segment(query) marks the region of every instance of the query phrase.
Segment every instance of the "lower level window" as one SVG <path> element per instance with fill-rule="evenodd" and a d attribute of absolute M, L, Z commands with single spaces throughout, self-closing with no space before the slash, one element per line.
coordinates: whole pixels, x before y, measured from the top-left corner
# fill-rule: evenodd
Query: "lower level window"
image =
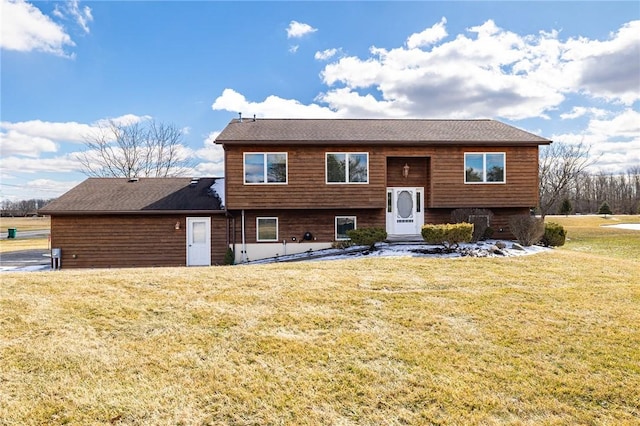
<path fill-rule="evenodd" d="M 256 226 L 257 234 L 257 238 L 256 238 L 258 242 L 269 242 L 278 241 L 278 217 L 258 217 Z"/>
<path fill-rule="evenodd" d="M 335 240 L 350 240 L 349 236 L 347 235 L 347 231 L 351 230 L 356 229 L 356 216 L 337 216 L 335 219 Z"/>

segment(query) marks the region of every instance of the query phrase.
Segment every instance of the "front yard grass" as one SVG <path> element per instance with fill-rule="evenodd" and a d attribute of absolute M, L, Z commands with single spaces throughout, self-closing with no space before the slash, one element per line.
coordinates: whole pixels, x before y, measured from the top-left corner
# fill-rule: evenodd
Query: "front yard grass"
<path fill-rule="evenodd" d="M 96 270 L 1 274 L 0 293 L 0 425 L 59 424 L 195 425 L 208 424 L 384 425 L 417 424 L 486 424 L 559 425 L 587 424 L 634 425 L 640 423 L 640 259 L 624 254 L 635 249 L 610 250 L 617 236 L 605 248 L 592 241 L 610 230 L 588 225 L 582 233 L 567 225 L 570 240 L 565 247 L 541 254 L 510 258 L 384 258 L 229 267 Z M 639 233 L 620 236 L 620 245 L 639 244 Z"/>

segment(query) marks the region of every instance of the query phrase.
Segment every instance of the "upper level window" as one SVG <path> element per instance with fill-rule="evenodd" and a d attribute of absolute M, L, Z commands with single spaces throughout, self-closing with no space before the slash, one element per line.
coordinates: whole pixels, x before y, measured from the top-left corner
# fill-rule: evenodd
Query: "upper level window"
<path fill-rule="evenodd" d="M 464 153 L 465 171 L 465 183 L 505 183 L 505 153 Z"/>
<path fill-rule="evenodd" d="M 244 184 L 287 184 L 287 153 L 244 153 Z"/>
<path fill-rule="evenodd" d="M 368 153 L 326 153 L 326 179 L 327 183 L 368 183 Z"/>

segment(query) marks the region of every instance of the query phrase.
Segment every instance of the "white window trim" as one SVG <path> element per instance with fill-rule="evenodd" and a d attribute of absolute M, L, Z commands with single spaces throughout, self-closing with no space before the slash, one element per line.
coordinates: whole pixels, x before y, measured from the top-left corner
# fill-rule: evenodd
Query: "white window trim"
<path fill-rule="evenodd" d="M 279 241 L 279 224 L 278 217 L 257 217 L 256 220 L 256 241 L 259 242 L 275 242 Z M 260 239 L 259 235 L 260 225 L 259 226 L 260 220 L 275 220 L 276 228 L 276 235 L 275 239 Z"/>
<path fill-rule="evenodd" d="M 355 216 L 335 216 L 334 225 L 334 236 L 336 241 L 348 241 L 351 239 L 349 238 L 339 238 L 338 235 L 338 219 L 353 219 L 354 225 L 354 229 L 357 229 L 357 217 Z"/>
<path fill-rule="evenodd" d="M 473 185 L 476 184 L 506 184 L 507 167 L 506 162 L 506 152 L 465 152 L 464 155 L 463 174 L 464 172 L 464 183 Z M 491 155 L 496 154 L 502 154 L 503 158 L 503 181 L 497 182 L 492 182 L 486 181 L 487 177 L 486 176 L 486 156 L 487 154 Z M 467 155 L 483 155 L 483 180 L 479 182 L 468 182 L 466 179 L 466 173 Z"/>
<path fill-rule="evenodd" d="M 259 151 L 255 152 L 243 152 L 243 181 L 244 185 L 284 185 L 288 184 L 288 152 L 268 152 Z M 267 179 L 268 170 L 267 169 L 267 155 L 271 154 L 285 154 L 285 182 L 268 182 Z M 264 157 L 264 167 L 263 172 L 264 182 L 246 182 L 246 155 L 255 155 L 257 154 L 262 154 Z"/>
<path fill-rule="evenodd" d="M 368 152 L 325 152 L 325 183 L 329 185 L 354 185 L 369 184 L 370 169 L 369 154 Z M 367 180 L 364 182 L 352 182 L 348 181 L 349 173 L 349 155 L 365 155 L 367 160 Z M 345 182 L 328 182 L 328 155 L 337 155 L 341 154 L 345 155 Z"/>

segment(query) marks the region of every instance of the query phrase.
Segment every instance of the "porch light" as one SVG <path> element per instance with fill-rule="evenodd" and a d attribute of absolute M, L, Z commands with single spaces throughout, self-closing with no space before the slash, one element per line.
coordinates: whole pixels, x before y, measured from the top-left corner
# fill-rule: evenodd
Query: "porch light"
<path fill-rule="evenodd" d="M 402 169 L 402 174 L 404 178 L 408 178 L 409 174 L 410 167 L 407 162 L 405 164 Z"/>
<path fill-rule="evenodd" d="M 180 229 L 180 223 L 178 220 L 175 224 L 175 229 L 178 230 Z"/>

